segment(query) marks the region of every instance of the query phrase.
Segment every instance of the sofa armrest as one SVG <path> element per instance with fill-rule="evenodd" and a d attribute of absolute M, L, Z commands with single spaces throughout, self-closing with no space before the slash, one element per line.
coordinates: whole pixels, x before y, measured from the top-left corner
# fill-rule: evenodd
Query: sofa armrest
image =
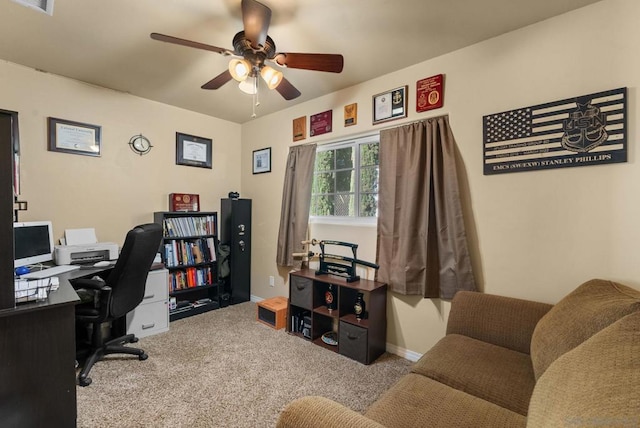
<path fill-rule="evenodd" d="M 447 334 L 458 334 L 463 335 L 517 351 L 529 354 L 532 334 L 539 320 L 551 309 L 552 305 L 532 301 L 468 291 L 459 291 L 453 298 L 447 325 Z"/>
<path fill-rule="evenodd" d="M 322 428 L 383 428 L 383 426 L 359 413 L 352 410 L 338 403 L 326 398 L 317 396 L 308 396 L 293 401 L 287 405 L 281 413 L 277 422 L 276 428 L 311 428 L 315 427 Z"/>

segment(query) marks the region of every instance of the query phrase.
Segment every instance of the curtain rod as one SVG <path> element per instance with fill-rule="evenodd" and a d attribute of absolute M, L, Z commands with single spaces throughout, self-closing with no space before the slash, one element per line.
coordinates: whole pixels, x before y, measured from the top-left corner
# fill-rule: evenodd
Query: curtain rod
<path fill-rule="evenodd" d="M 377 134 L 381 131 L 407 125 L 410 125 L 428 120 L 440 118 L 449 116 L 449 113 L 441 114 L 441 115 L 397 123 L 383 127 L 377 128 L 359 133 L 346 136 L 342 137 L 338 137 L 334 139 L 326 139 L 318 141 L 312 142 L 307 142 L 302 144 L 298 144 L 295 146 L 299 146 L 310 145 L 315 144 L 319 146 L 343 142 L 347 140 L 372 136 Z"/>

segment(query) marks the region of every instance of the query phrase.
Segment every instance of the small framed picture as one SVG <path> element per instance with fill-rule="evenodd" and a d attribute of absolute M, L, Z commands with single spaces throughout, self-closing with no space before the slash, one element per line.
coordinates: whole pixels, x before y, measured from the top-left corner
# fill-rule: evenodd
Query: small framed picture
<path fill-rule="evenodd" d="M 271 148 L 266 148 L 262 149 L 253 151 L 253 174 L 266 173 L 271 172 Z"/>
<path fill-rule="evenodd" d="M 176 135 L 176 165 L 183 165 L 206 168 L 212 169 L 212 140 L 206 138 L 189 135 L 177 132 Z"/>
<path fill-rule="evenodd" d="M 407 113 L 408 101 L 407 96 L 408 86 L 404 86 L 382 93 L 373 96 L 373 124 L 376 124 L 407 117 Z"/>
<path fill-rule="evenodd" d="M 101 156 L 101 127 L 84 123 L 69 121 L 56 118 L 48 117 L 48 150 L 73 154 L 93 156 Z"/>

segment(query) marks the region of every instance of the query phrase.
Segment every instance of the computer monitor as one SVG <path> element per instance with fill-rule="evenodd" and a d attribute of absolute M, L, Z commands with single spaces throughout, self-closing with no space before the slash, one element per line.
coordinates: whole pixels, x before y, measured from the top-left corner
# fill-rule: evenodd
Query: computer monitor
<path fill-rule="evenodd" d="M 51 221 L 34 221 L 26 222 L 14 223 L 14 267 L 24 266 L 53 260 L 54 243 L 53 238 L 53 230 Z"/>

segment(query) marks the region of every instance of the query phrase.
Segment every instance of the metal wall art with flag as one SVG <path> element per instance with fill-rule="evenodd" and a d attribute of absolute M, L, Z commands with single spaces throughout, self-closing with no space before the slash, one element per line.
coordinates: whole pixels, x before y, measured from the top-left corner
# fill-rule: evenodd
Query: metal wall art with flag
<path fill-rule="evenodd" d="M 555 168 L 627 162 L 627 87 L 611 90 L 529 107 L 483 116 L 484 175 Z"/>

